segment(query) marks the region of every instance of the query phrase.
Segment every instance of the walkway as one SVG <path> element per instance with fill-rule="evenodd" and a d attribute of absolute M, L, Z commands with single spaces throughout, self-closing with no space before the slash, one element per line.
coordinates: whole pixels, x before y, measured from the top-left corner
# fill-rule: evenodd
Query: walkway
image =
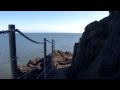
<path fill-rule="evenodd" d="M 67 79 L 66 73 L 68 72 L 69 68 L 70 67 L 65 67 L 67 68 L 63 68 L 55 69 L 55 70 L 51 76 L 51 79 Z"/>

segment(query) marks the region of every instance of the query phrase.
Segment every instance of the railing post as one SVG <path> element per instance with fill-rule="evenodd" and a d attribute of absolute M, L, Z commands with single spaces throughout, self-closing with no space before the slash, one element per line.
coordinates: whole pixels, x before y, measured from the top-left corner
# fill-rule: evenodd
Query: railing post
<path fill-rule="evenodd" d="M 11 67 L 12 77 L 13 79 L 17 79 L 17 66 L 16 53 L 16 44 L 15 31 L 15 25 L 9 25 L 8 27 L 11 32 L 9 34 L 9 47 L 10 55 Z"/>
<path fill-rule="evenodd" d="M 53 52 L 55 55 L 55 40 L 53 40 Z"/>
<path fill-rule="evenodd" d="M 46 38 L 44 38 L 44 79 L 46 79 Z"/>
<path fill-rule="evenodd" d="M 54 64 L 54 40 L 52 38 L 52 70 L 53 72 Z"/>

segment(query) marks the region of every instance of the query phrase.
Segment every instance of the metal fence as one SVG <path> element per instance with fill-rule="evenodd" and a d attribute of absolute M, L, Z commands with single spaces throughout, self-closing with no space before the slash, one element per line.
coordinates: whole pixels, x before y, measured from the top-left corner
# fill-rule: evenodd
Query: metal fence
<path fill-rule="evenodd" d="M 0 34 L 8 34 L 9 36 L 9 48 L 10 58 L 11 70 L 12 78 L 15 79 L 21 79 L 21 78 L 26 76 L 27 74 L 32 73 L 30 72 L 34 70 L 34 69 L 30 71 L 19 77 L 18 76 L 17 71 L 18 73 L 17 68 L 17 60 L 18 58 L 16 54 L 17 53 L 16 48 L 16 32 L 26 39 L 32 42 L 33 43 L 43 45 L 44 53 L 44 59 L 43 64 L 44 68 L 43 66 L 43 71 L 39 73 L 39 74 L 36 78 L 36 79 L 40 79 L 40 78 L 44 79 L 48 79 L 46 78 L 53 72 L 53 68 L 54 54 L 55 46 L 55 42 L 52 38 L 52 41 L 50 41 L 45 38 L 44 38 L 43 42 L 39 42 L 32 39 L 27 36 L 19 30 L 17 29 L 15 29 L 15 25 L 10 25 L 8 26 L 9 30 L 4 30 L 0 31 Z M 51 58 L 48 57 L 47 52 L 47 46 L 48 42 L 51 46 Z M 1 66 L 3 64 L 1 63 L 0 63 Z"/>
<path fill-rule="evenodd" d="M 12 78 L 11 75 L 10 60 L 9 59 L 9 45 L 8 34 L 0 34 L 0 79 L 5 79 L 3 78 L 7 79 L 11 79 Z"/>

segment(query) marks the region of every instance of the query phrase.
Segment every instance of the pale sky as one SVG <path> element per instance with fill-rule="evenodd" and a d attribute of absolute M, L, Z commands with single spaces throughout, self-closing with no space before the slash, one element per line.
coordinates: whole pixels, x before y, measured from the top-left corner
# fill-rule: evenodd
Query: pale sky
<path fill-rule="evenodd" d="M 7 30 L 8 28 L 8 24 L 15 24 L 16 28 L 21 30 L 23 32 L 41 32 L 45 33 L 49 32 L 60 33 L 81 33 L 83 32 L 86 25 L 96 20 L 98 21 L 103 18 L 109 15 L 109 12 L 107 11 L 0 11 L 0 31 L 3 30 Z"/>

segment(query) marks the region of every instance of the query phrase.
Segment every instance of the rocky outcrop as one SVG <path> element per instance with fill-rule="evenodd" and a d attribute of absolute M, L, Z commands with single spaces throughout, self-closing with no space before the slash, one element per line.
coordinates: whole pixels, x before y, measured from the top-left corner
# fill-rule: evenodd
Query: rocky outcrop
<path fill-rule="evenodd" d="M 29 62 L 25 65 L 22 66 L 18 65 L 18 78 L 21 79 L 37 79 L 38 75 L 43 71 L 44 63 L 44 58 L 37 58 L 33 60 L 29 60 Z M 60 69 L 58 68 L 63 68 L 67 67 L 71 65 L 72 55 L 73 54 L 68 51 L 64 52 L 60 50 L 55 50 L 54 53 L 54 62 L 53 60 L 54 70 Z M 51 53 L 47 55 L 46 58 L 46 66 L 48 66 L 49 62 L 52 62 L 52 53 Z M 55 74 L 54 73 L 53 71 L 53 74 L 54 75 L 57 75 Z M 49 66 L 48 69 L 50 68 Z M 43 79 L 42 77 L 41 79 Z M 46 68 L 47 70 L 47 67 Z M 55 72 L 56 73 L 56 71 Z"/>
<path fill-rule="evenodd" d="M 109 11 L 110 15 L 107 17 L 106 17 L 99 21 L 95 21 L 91 23 L 85 27 L 85 31 L 80 39 L 80 40 L 78 43 L 78 45 L 75 44 L 73 56 L 73 60 L 70 72 L 71 74 L 70 78 L 77 79 L 120 79 L 120 42 L 120 11 Z"/>

